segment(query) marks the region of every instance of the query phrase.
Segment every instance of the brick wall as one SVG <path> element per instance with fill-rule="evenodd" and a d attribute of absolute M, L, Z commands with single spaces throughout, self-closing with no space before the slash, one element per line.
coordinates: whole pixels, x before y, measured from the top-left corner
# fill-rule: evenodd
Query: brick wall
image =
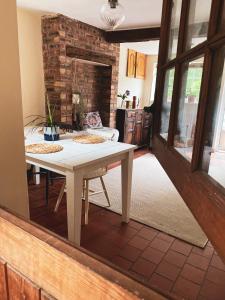
<path fill-rule="evenodd" d="M 104 38 L 104 31 L 79 21 L 74 20 L 62 15 L 55 16 L 43 16 L 42 21 L 43 45 L 43 52 L 45 83 L 46 91 L 51 102 L 56 104 L 57 118 L 60 121 L 70 123 L 72 122 L 72 92 L 80 92 L 85 104 L 86 111 L 92 111 L 99 110 L 103 121 L 104 126 L 115 127 L 115 113 L 117 101 L 118 72 L 119 58 L 119 45 L 106 42 Z M 75 57 L 90 61 L 101 62 L 104 66 L 88 64 L 81 61 L 75 60 Z"/>

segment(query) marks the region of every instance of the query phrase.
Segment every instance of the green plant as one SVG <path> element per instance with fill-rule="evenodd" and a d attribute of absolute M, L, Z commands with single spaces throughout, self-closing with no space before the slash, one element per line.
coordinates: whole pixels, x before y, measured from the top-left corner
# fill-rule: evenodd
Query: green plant
<path fill-rule="evenodd" d="M 55 121 L 55 110 L 56 106 L 55 104 L 51 104 L 47 96 L 46 97 L 46 114 L 45 116 L 37 115 L 31 115 L 26 117 L 26 119 L 29 119 L 28 123 L 24 125 L 26 126 L 24 127 L 30 126 L 34 129 L 38 127 L 51 127 L 52 129 L 59 125 L 60 124 Z"/>

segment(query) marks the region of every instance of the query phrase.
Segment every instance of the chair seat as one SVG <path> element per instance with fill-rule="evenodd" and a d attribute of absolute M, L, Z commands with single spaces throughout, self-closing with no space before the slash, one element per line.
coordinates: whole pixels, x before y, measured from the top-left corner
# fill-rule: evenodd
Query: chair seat
<path fill-rule="evenodd" d="M 104 167 L 100 168 L 91 172 L 88 172 L 90 173 L 84 175 L 84 179 L 87 180 L 88 180 L 104 176 L 105 174 L 106 176 L 107 171 L 107 167 Z"/>

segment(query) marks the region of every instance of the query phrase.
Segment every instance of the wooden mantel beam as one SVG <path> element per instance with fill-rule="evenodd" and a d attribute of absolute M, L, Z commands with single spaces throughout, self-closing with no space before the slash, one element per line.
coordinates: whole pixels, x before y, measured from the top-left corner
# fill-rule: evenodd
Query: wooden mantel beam
<path fill-rule="evenodd" d="M 150 28 L 137 29 L 129 30 L 109 31 L 105 31 L 105 37 L 106 41 L 113 43 L 135 42 L 149 41 L 152 40 L 159 40 L 160 38 L 160 27 L 154 27 Z"/>

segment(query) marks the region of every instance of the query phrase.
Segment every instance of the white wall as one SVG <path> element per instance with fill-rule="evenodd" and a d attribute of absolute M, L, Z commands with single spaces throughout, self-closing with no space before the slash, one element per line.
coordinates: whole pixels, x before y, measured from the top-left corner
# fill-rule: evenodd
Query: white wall
<path fill-rule="evenodd" d="M 147 106 L 155 99 L 151 99 L 152 90 L 153 74 L 155 64 L 157 64 L 158 58 L 158 56 L 156 55 L 148 55 L 146 61 L 146 75 L 144 83 L 143 92 L 143 100 L 142 104 L 143 106 Z"/>
<path fill-rule="evenodd" d="M 29 216 L 28 202 L 25 158 L 22 110 L 21 89 L 19 62 L 18 38 L 17 25 L 16 0 L 0 1 L 0 34 L 2 43 L 0 49 L 0 65 L 1 69 L 0 76 L 0 141 L 1 145 L 0 150 L 0 205 L 10 209 L 25 217 Z"/>
<path fill-rule="evenodd" d="M 134 95 L 141 99 L 140 106 L 142 108 L 145 106 L 150 104 L 152 82 L 153 76 L 153 69 L 154 65 L 157 61 L 158 56 L 154 54 L 156 54 L 158 50 L 158 42 L 153 43 L 154 42 L 145 42 L 141 43 L 125 43 L 120 45 L 120 59 L 119 63 L 118 94 L 123 94 L 126 90 L 130 90 L 131 94 L 129 98 L 131 101 Z M 150 53 L 152 48 L 153 55 L 147 55 L 146 64 L 146 74 L 145 79 L 130 78 L 126 76 L 127 70 L 127 65 L 128 49 L 133 49 L 140 52 L 144 53 L 148 51 Z M 120 108 L 121 101 L 119 98 L 117 104 Z"/>
<path fill-rule="evenodd" d="M 21 82 L 22 88 L 22 97 L 23 109 L 24 125 L 28 122 L 25 118 L 30 115 L 45 115 L 45 96 L 43 63 L 42 48 L 41 20 L 42 13 L 37 11 L 33 11 L 20 8 L 17 9 L 18 21 L 19 47 L 20 57 Z"/>
<path fill-rule="evenodd" d="M 126 76 L 127 68 L 128 47 L 122 44 L 121 43 L 120 50 L 119 70 L 118 89 L 118 94 L 124 94 L 125 90 L 129 90 L 131 93 L 130 97 L 131 101 L 133 96 L 137 96 L 137 98 L 141 98 L 142 96 L 143 88 L 144 84 L 144 80 L 140 79 L 132 78 L 130 78 Z M 118 101 L 118 105 L 120 105 L 120 101 Z"/>

